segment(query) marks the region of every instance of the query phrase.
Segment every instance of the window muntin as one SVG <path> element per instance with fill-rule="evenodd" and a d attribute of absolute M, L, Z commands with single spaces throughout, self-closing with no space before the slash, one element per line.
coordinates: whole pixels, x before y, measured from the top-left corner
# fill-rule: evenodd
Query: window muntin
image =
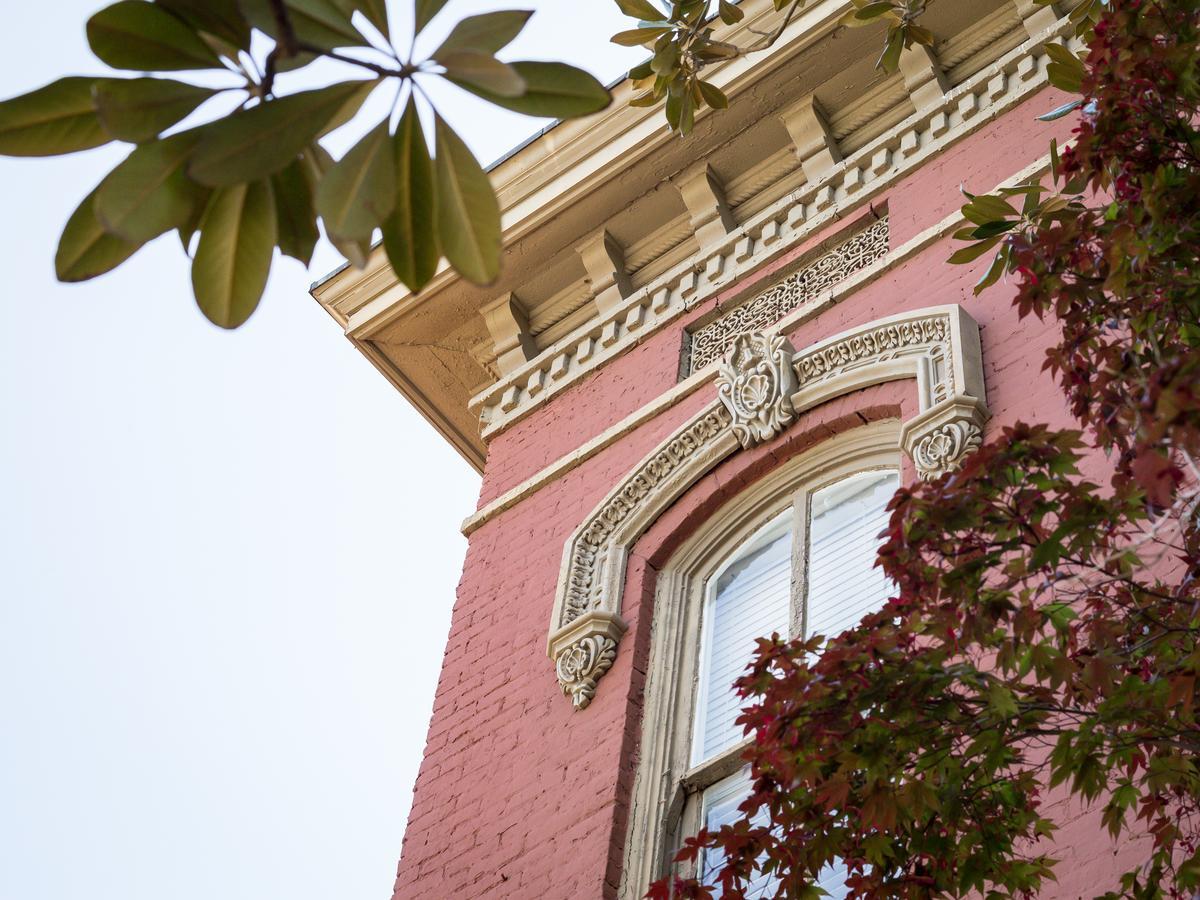
<path fill-rule="evenodd" d="M 796 622 L 798 633 L 836 636 L 882 605 L 890 594 L 890 582 L 875 564 L 879 538 L 888 521 L 887 503 L 900 482 L 895 468 L 854 471 L 816 489 L 803 487 L 794 495 L 792 508 L 770 520 L 734 551 L 707 581 L 696 694 L 691 776 L 699 783 L 710 782 L 700 793 L 700 822 L 711 830 L 739 818 L 738 807 L 751 792 L 748 768 L 717 781 L 703 777 L 707 762 L 716 771 L 743 739 L 742 729 L 734 724 L 742 705 L 732 685 L 753 658 L 757 638 L 776 632 L 788 636 L 788 622 Z M 818 875 L 818 884 L 834 899 L 846 896 L 845 867 L 837 860 Z M 723 861 L 719 854 L 708 853 L 700 861 L 702 881 L 712 885 Z M 760 874 L 751 884 L 746 896 L 773 893 L 774 879 Z M 803 574 L 794 578 L 794 566 Z"/>

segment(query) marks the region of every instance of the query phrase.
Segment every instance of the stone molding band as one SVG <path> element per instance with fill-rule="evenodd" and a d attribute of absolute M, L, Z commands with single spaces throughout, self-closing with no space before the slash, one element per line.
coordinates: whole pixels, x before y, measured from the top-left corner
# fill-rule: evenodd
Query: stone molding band
<path fill-rule="evenodd" d="M 594 697 L 598 681 L 612 666 L 626 626 L 620 615 L 628 551 L 663 511 L 728 455 L 774 439 L 808 409 L 851 392 L 890 380 L 915 379 L 920 412 L 901 427 L 900 443 L 922 479 L 932 479 L 958 467 L 966 455 L 980 445 L 987 417 L 978 324 L 959 306 L 950 305 L 907 312 L 863 325 L 796 352 L 783 336 L 756 333 L 741 335 L 729 347 L 717 377 L 717 398 L 634 467 L 581 524 L 566 543 L 547 647 L 561 686 L 577 710 L 586 708 Z"/>

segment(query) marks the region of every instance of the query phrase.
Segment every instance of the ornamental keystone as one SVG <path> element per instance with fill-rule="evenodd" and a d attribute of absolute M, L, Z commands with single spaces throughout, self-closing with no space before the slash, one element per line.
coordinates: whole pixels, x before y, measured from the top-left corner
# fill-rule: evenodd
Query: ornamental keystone
<path fill-rule="evenodd" d="M 748 449 L 774 437 L 795 419 L 795 411 L 790 397 L 799 387 L 791 364 L 795 351 L 785 337 L 754 332 L 741 335 L 734 339 L 719 370 L 717 388 L 719 399 L 732 415 L 732 430 L 743 448 Z"/>

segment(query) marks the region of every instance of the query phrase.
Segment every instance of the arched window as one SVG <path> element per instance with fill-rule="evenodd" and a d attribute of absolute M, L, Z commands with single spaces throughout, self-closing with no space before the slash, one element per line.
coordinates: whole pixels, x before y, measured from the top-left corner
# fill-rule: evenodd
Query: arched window
<path fill-rule="evenodd" d="M 741 706 L 732 685 L 752 659 L 759 636 L 837 635 L 886 602 L 890 585 L 874 563 L 889 500 L 900 483 L 895 423 L 879 423 L 843 435 L 783 466 L 725 506 L 676 552 L 659 577 L 643 733 L 643 751 L 636 779 L 626 855 L 625 897 L 639 896 L 634 880 L 642 886 L 665 873 L 670 859 L 684 837 L 704 827 L 714 829 L 741 816 L 737 809 L 750 792 L 749 770 L 740 758 L 747 742 L 736 722 Z M 843 895 L 844 871 L 834 865 L 821 875 L 821 884 L 834 898 Z M 701 862 L 700 876 L 711 882 L 722 861 L 711 855 Z M 748 895 L 773 895 L 770 879 L 761 876 Z"/>

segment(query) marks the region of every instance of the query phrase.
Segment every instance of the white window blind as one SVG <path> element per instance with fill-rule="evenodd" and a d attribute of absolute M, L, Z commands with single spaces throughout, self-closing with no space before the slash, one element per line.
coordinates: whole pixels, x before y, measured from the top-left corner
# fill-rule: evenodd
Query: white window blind
<path fill-rule="evenodd" d="M 697 724 L 693 760 L 697 764 L 738 743 L 743 737 L 742 728 L 735 723 L 742 704 L 732 686 L 750 662 L 756 649 L 756 639 L 776 633 L 788 636 L 791 587 L 791 510 L 769 524 L 741 547 L 711 582 L 705 617 L 705 646 L 700 669 Z"/>
<path fill-rule="evenodd" d="M 884 470 L 859 473 L 814 492 L 811 496 L 806 601 L 806 634 L 832 637 L 857 624 L 864 615 L 881 607 L 891 594 L 891 583 L 880 568 L 873 566 L 880 543 L 878 536 L 888 525 L 886 506 L 898 485 L 898 473 Z"/>
<path fill-rule="evenodd" d="M 739 806 L 749 796 L 751 788 L 749 767 L 709 787 L 704 793 L 702 816 L 705 828 L 714 833 L 722 826 L 740 820 Z M 843 900 L 850 893 L 845 883 L 849 872 L 840 859 L 822 868 L 816 882 L 831 900 Z M 701 863 L 701 882 L 708 886 L 716 886 L 719 882 L 718 876 L 726 858 L 719 849 L 704 852 Z M 773 897 L 778 886 L 778 880 L 771 874 L 757 872 L 746 886 L 746 896 L 750 898 Z M 767 813 L 762 809 L 753 821 L 757 826 L 767 822 Z"/>
<path fill-rule="evenodd" d="M 722 825 L 734 823 L 742 818 L 738 808 L 751 792 L 750 769 L 746 768 L 708 788 L 704 793 L 702 814 L 705 827 L 715 833 Z M 724 863 L 724 854 L 719 850 L 704 852 L 701 864 L 701 882 L 709 887 L 719 884 L 718 875 Z M 777 886 L 776 878 L 760 872 L 746 886 L 745 895 L 750 898 L 769 897 L 774 896 Z M 765 809 L 754 820 L 755 824 L 763 824 L 766 820 Z"/>

